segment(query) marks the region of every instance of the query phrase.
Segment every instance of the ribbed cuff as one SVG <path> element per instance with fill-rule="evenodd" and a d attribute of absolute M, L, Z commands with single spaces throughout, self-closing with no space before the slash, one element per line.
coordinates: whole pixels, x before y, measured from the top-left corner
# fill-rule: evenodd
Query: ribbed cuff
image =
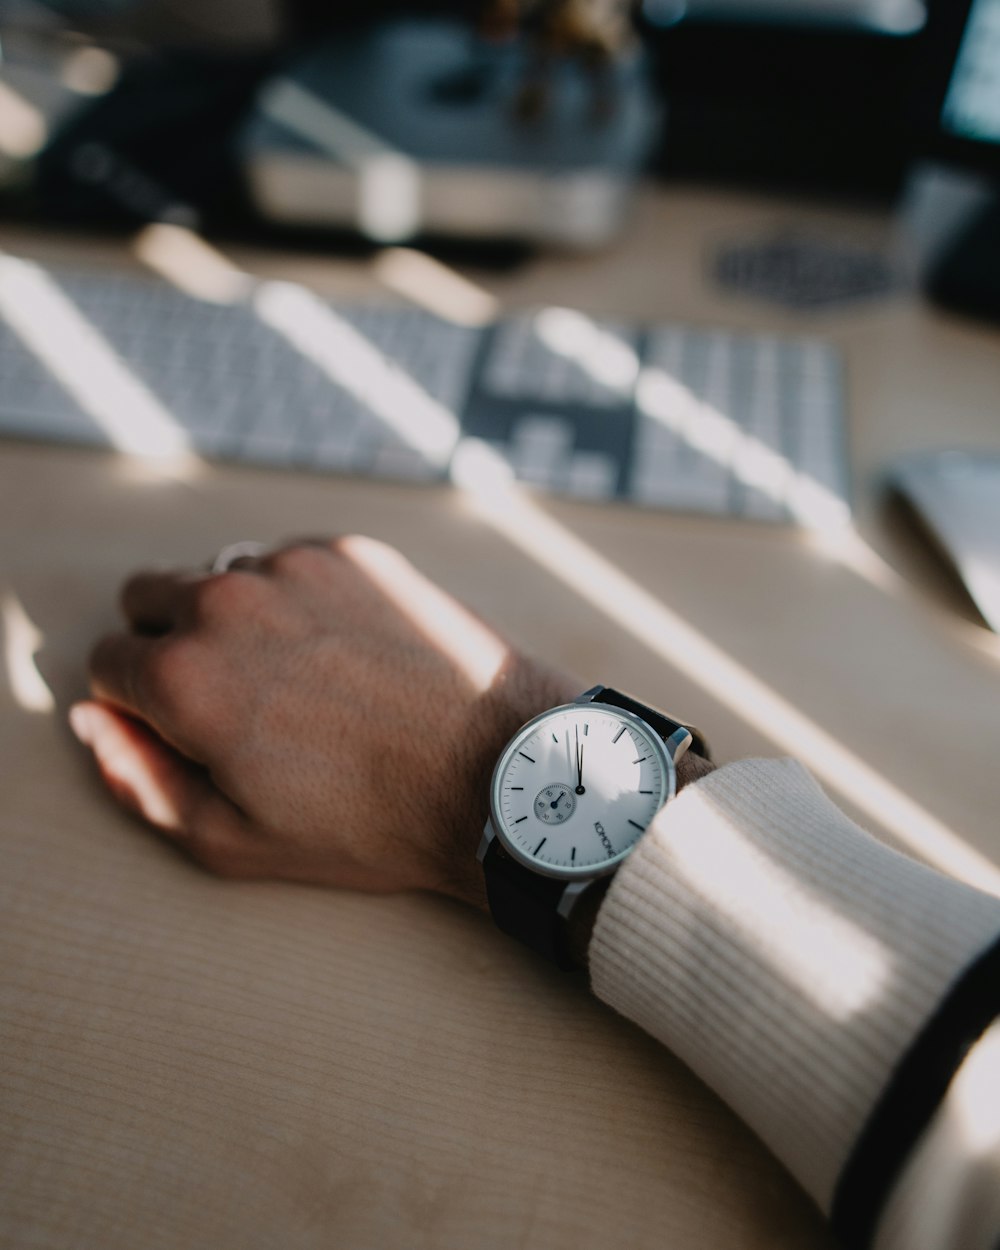
<path fill-rule="evenodd" d="M 723 767 L 684 791 L 662 813 L 617 875 L 599 914 L 589 954 L 594 993 L 666 1044 L 735 1109 L 826 1211 L 840 1171 L 898 1060 L 963 969 L 1000 934 L 1000 901 L 946 877 L 882 845 L 845 817 L 798 764 L 787 761 L 743 761 Z"/>

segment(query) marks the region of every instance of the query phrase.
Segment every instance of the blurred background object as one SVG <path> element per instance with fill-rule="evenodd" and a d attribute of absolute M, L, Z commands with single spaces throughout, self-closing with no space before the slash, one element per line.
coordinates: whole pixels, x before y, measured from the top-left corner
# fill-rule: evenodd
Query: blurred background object
<path fill-rule="evenodd" d="M 534 32 L 496 39 L 454 19 L 396 20 L 343 33 L 291 58 L 262 88 L 238 141 L 255 208 L 263 218 L 284 224 L 349 227 L 376 241 L 402 242 L 423 235 L 516 239 L 581 247 L 606 244 L 622 226 L 628 193 L 652 148 L 659 114 L 637 45 L 599 60 L 537 42 Z"/>
<path fill-rule="evenodd" d="M 980 193 L 978 204 L 961 182 L 956 193 L 968 210 L 928 260 L 925 285 L 932 298 L 958 310 L 1000 320 L 1000 2 L 996 0 L 973 0 L 969 3 L 937 4 L 930 14 L 924 38 L 920 81 L 923 89 L 915 94 L 914 103 L 920 133 L 929 135 L 929 155 L 948 167 L 966 171 Z"/>
<path fill-rule="evenodd" d="M 0 176 L 21 194 L 21 211 L 61 219 L 154 219 L 183 210 L 215 228 L 352 231 L 379 240 L 428 236 L 502 237 L 579 246 L 603 245 L 623 226 L 629 189 L 643 166 L 666 179 L 698 180 L 834 198 L 920 201 L 909 180 L 920 159 L 971 169 L 994 185 L 998 177 L 997 0 L 436 0 L 415 6 L 394 0 L 349 1 L 333 6 L 313 0 L 60 0 L 10 0 L 0 16 L 4 53 Z M 935 296 L 988 312 L 995 305 L 993 265 L 969 265 L 961 249 L 935 268 L 928 285 Z M 973 253 L 980 257 L 995 235 L 990 215 L 973 231 Z M 159 191 L 128 196 L 144 178 Z"/>
<path fill-rule="evenodd" d="M 669 175 L 810 191 L 831 195 L 892 195 L 900 184 L 915 141 L 907 106 L 913 89 L 912 68 L 927 15 L 923 0 L 779 0 L 775 2 L 646 0 L 642 16 L 671 105 L 671 129 L 660 155 L 661 168 Z"/>

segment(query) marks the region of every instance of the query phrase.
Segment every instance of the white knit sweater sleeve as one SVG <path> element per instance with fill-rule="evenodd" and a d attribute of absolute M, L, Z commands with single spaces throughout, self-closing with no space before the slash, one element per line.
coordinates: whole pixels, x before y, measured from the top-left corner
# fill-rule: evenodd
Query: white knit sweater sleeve
<path fill-rule="evenodd" d="M 899 1060 L 962 972 L 1000 936 L 1000 900 L 962 885 L 882 845 L 847 818 L 797 763 L 785 761 L 746 761 L 723 767 L 687 789 L 663 811 L 617 875 L 598 917 L 590 949 L 591 984 L 599 997 L 662 1041 L 733 1107 L 827 1212 L 844 1163 Z M 995 1242 L 1000 1229 L 1000 1043 L 989 1032 L 964 1065 L 980 1084 L 992 1074 L 994 1118 L 975 1135 L 954 1127 L 962 1081 L 957 1079 L 909 1159 L 882 1212 L 877 1250 L 974 1250 L 974 1225 Z M 934 1198 L 935 1229 L 921 1216 L 921 1205 L 931 1205 L 926 1175 L 939 1175 L 941 1152 L 948 1153 L 951 1179 Z M 941 1214 L 958 1193 L 963 1197 L 950 1218 Z"/>

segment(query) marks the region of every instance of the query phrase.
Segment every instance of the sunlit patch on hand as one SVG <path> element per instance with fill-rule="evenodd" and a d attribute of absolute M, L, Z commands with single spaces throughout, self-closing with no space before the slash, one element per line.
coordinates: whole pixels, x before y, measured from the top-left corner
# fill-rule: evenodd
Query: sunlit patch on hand
<path fill-rule="evenodd" d="M 394 549 L 364 538 L 344 540 L 343 549 L 350 559 L 362 569 L 401 613 L 413 623 L 436 649 L 453 661 L 478 694 L 490 689 L 508 656 L 508 648 L 497 635 L 458 603 L 421 574 Z"/>

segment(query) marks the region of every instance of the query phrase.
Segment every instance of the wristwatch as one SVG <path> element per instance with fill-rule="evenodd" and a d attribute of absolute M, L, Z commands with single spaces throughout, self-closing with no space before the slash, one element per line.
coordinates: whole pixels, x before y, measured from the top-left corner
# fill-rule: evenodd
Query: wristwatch
<path fill-rule="evenodd" d="M 547 710 L 524 725 L 507 744 L 492 774 L 489 815 L 477 854 L 484 873 L 489 906 L 497 927 L 563 968 L 573 967 L 567 944 L 567 923 L 586 892 L 603 889 L 658 812 L 677 791 L 676 763 L 689 749 L 709 759 L 707 745 L 699 732 L 609 687 L 595 686 L 570 703 Z"/>

